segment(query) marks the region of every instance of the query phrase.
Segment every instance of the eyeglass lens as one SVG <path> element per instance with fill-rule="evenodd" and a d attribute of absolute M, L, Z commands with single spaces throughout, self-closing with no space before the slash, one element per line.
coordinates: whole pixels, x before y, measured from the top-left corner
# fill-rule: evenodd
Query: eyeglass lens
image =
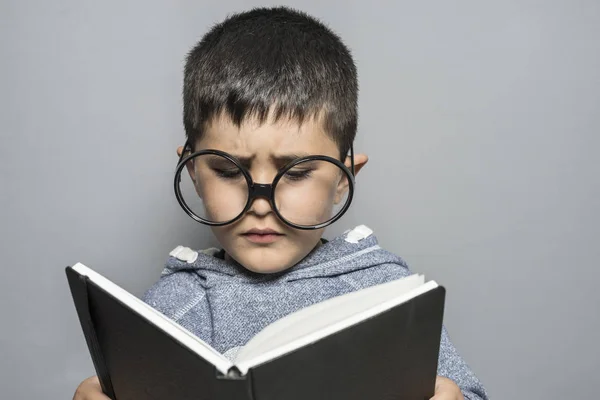
<path fill-rule="evenodd" d="M 272 206 L 281 218 L 294 225 L 307 226 L 315 226 L 329 221 L 343 211 L 349 199 L 349 177 L 345 171 L 333 162 L 313 159 L 295 165 L 280 174 L 280 178 L 273 188 Z M 212 223 L 226 223 L 236 218 L 245 211 L 250 192 L 249 187 L 250 182 L 239 166 L 227 158 L 216 154 L 201 154 L 190 159 L 181 173 L 180 190 L 183 200 L 194 214 L 203 220 Z"/>

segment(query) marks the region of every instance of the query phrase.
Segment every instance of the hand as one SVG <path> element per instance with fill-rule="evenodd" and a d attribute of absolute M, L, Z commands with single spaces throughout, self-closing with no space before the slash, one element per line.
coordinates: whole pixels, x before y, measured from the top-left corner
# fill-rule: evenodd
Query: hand
<path fill-rule="evenodd" d="M 110 400 L 110 398 L 103 394 L 99 381 L 98 376 L 93 376 L 83 381 L 78 387 L 74 395 L 73 400 Z"/>
<path fill-rule="evenodd" d="M 437 376 L 436 380 L 434 397 L 429 400 L 465 400 L 459 388 L 455 382 L 445 377 Z"/>

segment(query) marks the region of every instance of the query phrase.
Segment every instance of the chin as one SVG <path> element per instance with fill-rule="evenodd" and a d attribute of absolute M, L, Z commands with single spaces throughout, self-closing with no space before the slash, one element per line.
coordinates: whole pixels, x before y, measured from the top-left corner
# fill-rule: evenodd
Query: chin
<path fill-rule="evenodd" d="M 253 265 L 243 264 L 246 269 L 253 272 L 261 274 L 273 274 L 281 272 L 291 267 L 292 266 L 287 266 L 283 267 L 280 265 L 267 266 L 263 265 Z"/>
<path fill-rule="evenodd" d="M 243 267 L 252 272 L 264 274 L 271 274 L 284 271 L 292 267 L 297 263 L 295 255 L 283 256 L 280 251 L 276 251 L 275 249 L 254 249 L 245 251 L 243 255 L 236 259 Z"/>

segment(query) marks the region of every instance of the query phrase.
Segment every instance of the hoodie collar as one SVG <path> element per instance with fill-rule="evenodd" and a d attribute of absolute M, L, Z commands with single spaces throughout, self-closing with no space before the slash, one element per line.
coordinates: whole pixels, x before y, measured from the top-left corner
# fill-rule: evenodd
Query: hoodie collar
<path fill-rule="evenodd" d="M 223 250 L 212 248 L 200 251 L 194 251 L 180 246 L 172 251 L 162 275 L 184 270 L 194 271 L 203 278 L 219 275 L 223 278 L 229 277 L 246 281 L 261 282 L 272 280 L 292 281 L 301 279 L 322 277 L 339 275 L 374 266 L 387 263 L 405 264 L 400 258 L 380 248 L 377 239 L 367 227 L 361 225 L 317 247 L 296 265 L 282 272 L 273 274 L 262 274 L 249 271 L 236 262 L 222 259 Z"/>

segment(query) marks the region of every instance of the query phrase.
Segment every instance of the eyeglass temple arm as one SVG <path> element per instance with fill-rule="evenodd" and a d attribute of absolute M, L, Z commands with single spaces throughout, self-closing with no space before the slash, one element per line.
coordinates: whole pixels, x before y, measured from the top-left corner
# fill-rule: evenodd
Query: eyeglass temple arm
<path fill-rule="evenodd" d="M 181 163 L 181 162 L 185 156 L 186 150 L 187 149 L 189 149 L 191 152 L 191 147 L 189 141 L 186 141 L 183 147 L 182 152 L 179 158 L 178 164 Z"/>

